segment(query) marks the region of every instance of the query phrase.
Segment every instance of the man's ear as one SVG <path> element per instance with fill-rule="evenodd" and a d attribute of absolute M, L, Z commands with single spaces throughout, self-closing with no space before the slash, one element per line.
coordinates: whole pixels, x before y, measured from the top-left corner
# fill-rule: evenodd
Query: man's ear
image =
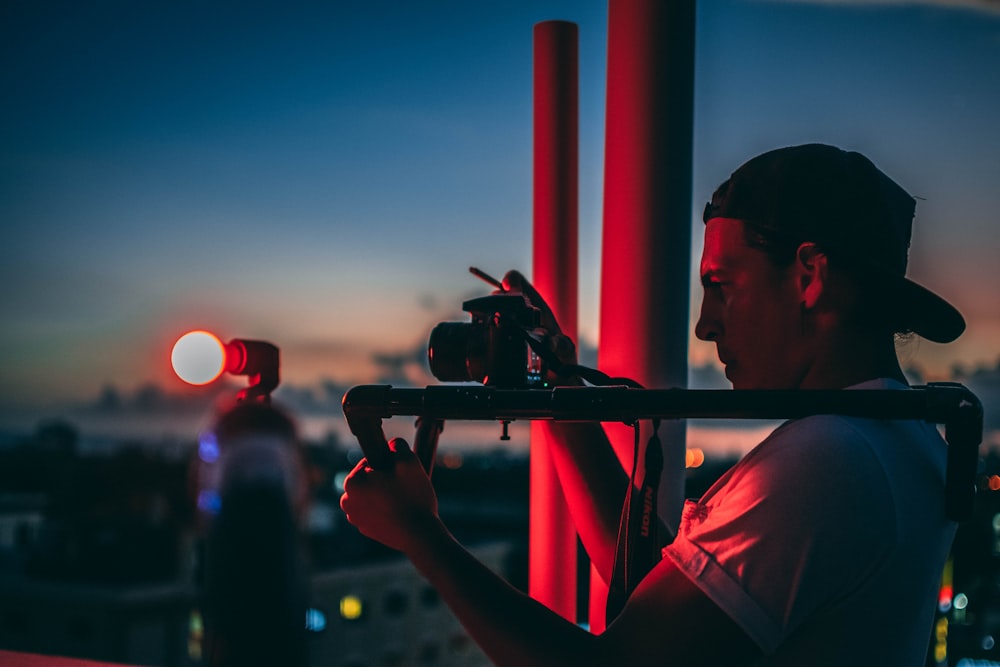
<path fill-rule="evenodd" d="M 829 288 L 828 263 L 827 255 L 815 243 L 807 242 L 801 244 L 797 250 L 795 264 L 797 272 L 799 295 L 801 302 L 805 308 L 814 308 L 824 294 Z"/>

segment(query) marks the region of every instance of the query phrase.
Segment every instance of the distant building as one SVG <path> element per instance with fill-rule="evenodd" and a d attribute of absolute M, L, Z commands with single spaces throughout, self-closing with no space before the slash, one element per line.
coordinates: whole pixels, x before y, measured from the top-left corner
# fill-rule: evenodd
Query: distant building
<path fill-rule="evenodd" d="M 203 664 L 200 645 L 203 638 L 198 595 L 193 586 L 178 584 L 114 586 L 34 580 L 0 574 L 0 649 L 158 667 L 193 667 Z M 311 580 L 312 604 L 303 620 L 303 631 L 310 633 L 309 664 L 318 667 L 376 667 L 384 665 L 433 665 L 443 667 L 484 667 L 490 664 L 448 608 L 408 561 L 401 558 L 367 565 L 359 565 L 316 575 Z M 510 546 L 500 543 L 471 549 L 487 565 L 504 575 L 510 552 Z"/>

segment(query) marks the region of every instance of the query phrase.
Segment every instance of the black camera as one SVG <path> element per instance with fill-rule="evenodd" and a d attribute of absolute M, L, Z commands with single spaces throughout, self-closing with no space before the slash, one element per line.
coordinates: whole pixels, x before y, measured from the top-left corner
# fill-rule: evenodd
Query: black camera
<path fill-rule="evenodd" d="M 544 386 L 544 370 L 542 361 L 531 348 L 529 340 L 540 325 L 540 310 L 529 303 L 521 294 L 495 294 L 466 301 L 461 308 L 471 314 L 471 322 L 443 322 L 435 326 L 430 335 L 428 350 L 429 367 L 434 377 L 442 381 L 474 381 L 500 388 L 531 388 Z"/>

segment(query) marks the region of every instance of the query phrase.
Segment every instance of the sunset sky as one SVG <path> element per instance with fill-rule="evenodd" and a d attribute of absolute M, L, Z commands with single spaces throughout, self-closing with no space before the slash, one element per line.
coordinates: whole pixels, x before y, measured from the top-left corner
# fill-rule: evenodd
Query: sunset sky
<path fill-rule="evenodd" d="M 128 392 L 150 383 L 180 391 L 168 367 L 170 344 L 189 328 L 209 328 L 221 336 L 266 339 L 281 347 L 283 382 L 298 386 L 371 382 L 379 377 L 377 354 L 417 359 L 435 322 L 464 319 L 460 301 L 490 290 L 466 272 L 471 264 L 499 276 L 508 268 L 531 269 L 532 28 L 543 19 L 576 21 L 580 37 L 580 190 L 582 335 L 592 345 L 597 332 L 604 137 L 607 0 L 276 2 L 60 2 L 7 0 L 0 10 L 0 410 L 34 410 L 94 399 L 109 384 Z M 693 200 L 694 256 L 700 254 L 700 209 L 716 185 L 748 157 L 777 146 L 818 141 L 862 151 L 918 198 L 909 275 L 955 302 L 969 322 L 968 332 L 948 347 L 914 340 L 902 352 L 904 363 L 941 377 L 954 365 L 996 366 L 1000 352 L 1000 2 L 762 2 L 699 1 L 697 14 Z M 692 363 L 712 361 L 714 349 L 692 343 Z"/>

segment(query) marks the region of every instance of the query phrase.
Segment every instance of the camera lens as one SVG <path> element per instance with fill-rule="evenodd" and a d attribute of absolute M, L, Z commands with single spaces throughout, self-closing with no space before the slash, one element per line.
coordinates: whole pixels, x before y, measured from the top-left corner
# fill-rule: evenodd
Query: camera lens
<path fill-rule="evenodd" d="M 484 375 L 481 367 L 485 343 L 484 335 L 485 327 L 479 324 L 452 322 L 443 322 L 435 326 L 430 335 L 428 347 L 428 359 L 431 372 L 439 381 L 482 381 Z"/>

